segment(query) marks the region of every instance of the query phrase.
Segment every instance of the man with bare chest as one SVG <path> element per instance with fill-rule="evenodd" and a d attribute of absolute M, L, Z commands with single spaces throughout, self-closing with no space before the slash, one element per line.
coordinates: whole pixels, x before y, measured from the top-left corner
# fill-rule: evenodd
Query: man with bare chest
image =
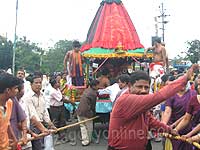
<path fill-rule="evenodd" d="M 151 47 L 147 48 L 144 52 L 144 55 L 146 55 L 149 50 L 153 50 L 153 62 L 159 62 L 163 64 L 163 66 L 167 65 L 166 62 L 167 64 L 166 57 L 167 59 L 165 45 L 162 44 L 160 39 L 158 38 L 157 38 L 154 43 L 153 47 Z"/>
<path fill-rule="evenodd" d="M 146 56 L 148 51 L 151 50 L 153 50 L 153 61 L 150 65 L 150 69 L 154 69 L 151 67 L 154 67 L 154 65 L 160 65 L 165 68 L 168 69 L 168 60 L 166 52 L 165 45 L 161 43 L 161 42 L 160 38 L 156 38 L 158 39 L 155 39 L 153 47 L 151 47 L 147 48 L 144 52 L 144 56 Z"/>
<path fill-rule="evenodd" d="M 82 58 L 80 50 L 81 45 L 80 45 L 79 41 L 74 41 L 73 44 L 73 50 L 67 52 L 65 56 L 63 64 L 64 65 L 64 69 L 65 73 L 67 71 L 69 75 L 72 79 L 72 84 L 75 86 L 83 86 L 84 84 L 84 77 L 82 65 Z"/>

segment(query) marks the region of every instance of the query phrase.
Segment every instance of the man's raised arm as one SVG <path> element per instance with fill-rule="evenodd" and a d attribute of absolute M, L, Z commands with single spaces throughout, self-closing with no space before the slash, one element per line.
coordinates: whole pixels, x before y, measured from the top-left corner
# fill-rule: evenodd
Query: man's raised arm
<path fill-rule="evenodd" d="M 153 47 L 150 47 L 144 50 L 144 55 L 146 56 L 148 51 L 150 50 L 154 50 L 155 48 L 155 46 L 151 46 Z"/>
<path fill-rule="evenodd" d="M 195 70 L 197 70 L 198 66 L 199 65 L 195 64 L 189 69 L 185 75 L 167 85 L 154 94 L 140 95 L 131 94 L 127 95 L 123 94 L 127 97 L 123 99 L 123 105 L 125 105 L 129 107 L 131 109 L 127 109 L 127 107 L 124 107 L 124 113 L 126 113 L 127 117 L 132 117 L 133 115 L 133 114 L 137 116 L 137 115 L 145 112 L 152 108 L 163 101 L 177 93 L 181 88 L 185 87 L 185 86 L 192 76 Z"/>

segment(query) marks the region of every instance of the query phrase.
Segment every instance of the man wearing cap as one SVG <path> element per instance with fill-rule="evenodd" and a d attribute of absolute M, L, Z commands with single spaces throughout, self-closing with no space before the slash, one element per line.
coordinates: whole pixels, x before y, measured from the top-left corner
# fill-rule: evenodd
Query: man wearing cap
<path fill-rule="evenodd" d="M 76 86 L 83 86 L 84 84 L 84 80 L 82 64 L 82 57 L 80 51 L 81 43 L 80 45 L 79 41 L 74 41 L 73 44 L 73 50 L 67 52 L 64 59 L 64 70 L 66 73 L 66 70 L 72 79 L 72 84 Z"/>

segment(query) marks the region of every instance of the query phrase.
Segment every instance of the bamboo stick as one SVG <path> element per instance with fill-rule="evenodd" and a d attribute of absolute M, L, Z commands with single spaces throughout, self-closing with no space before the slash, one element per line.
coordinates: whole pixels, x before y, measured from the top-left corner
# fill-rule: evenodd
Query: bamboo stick
<path fill-rule="evenodd" d="M 99 116 L 95 116 L 95 117 L 84 120 L 73 124 L 69 125 L 59 128 L 58 129 L 53 131 L 53 133 L 55 133 L 59 131 L 65 130 L 65 129 L 73 127 L 81 124 L 95 119 L 99 118 Z"/>
<path fill-rule="evenodd" d="M 91 118 L 78 122 L 77 122 L 73 124 L 67 125 L 63 127 L 59 128 L 56 130 L 51 130 L 50 133 L 55 133 L 69 128 L 79 125 L 92 120 L 99 118 L 99 116 L 94 116 L 96 117 Z M 46 133 L 42 133 L 40 134 L 36 137 L 32 137 L 27 140 L 28 142 L 34 140 L 39 139 L 50 134 Z M 23 145 L 23 142 L 21 141 L 17 143 L 19 144 L 17 145 Z"/>

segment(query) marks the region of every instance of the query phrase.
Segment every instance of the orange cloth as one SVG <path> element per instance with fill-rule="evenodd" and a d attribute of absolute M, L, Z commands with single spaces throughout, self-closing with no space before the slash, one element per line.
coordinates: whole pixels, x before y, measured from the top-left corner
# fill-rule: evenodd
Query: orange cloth
<path fill-rule="evenodd" d="M 80 76 L 83 76 L 82 65 L 82 61 L 81 54 L 79 51 L 77 57 L 76 56 L 77 52 L 73 51 L 72 54 L 72 63 L 71 61 L 72 65 L 71 63 L 72 67 L 72 71 L 71 74 L 72 72 L 72 77 L 76 77 L 76 65 L 77 65 L 76 61 L 78 61 L 78 63 L 80 70 Z"/>
<path fill-rule="evenodd" d="M 9 123 L 10 125 L 10 120 L 12 109 L 12 100 L 9 99 L 6 104 L 6 111 L 4 114 L 3 109 L 4 108 L 0 108 L 1 109 L 0 114 L 0 150 L 8 150 L 9 142 L 8 134 L 7 132 Z"/>

